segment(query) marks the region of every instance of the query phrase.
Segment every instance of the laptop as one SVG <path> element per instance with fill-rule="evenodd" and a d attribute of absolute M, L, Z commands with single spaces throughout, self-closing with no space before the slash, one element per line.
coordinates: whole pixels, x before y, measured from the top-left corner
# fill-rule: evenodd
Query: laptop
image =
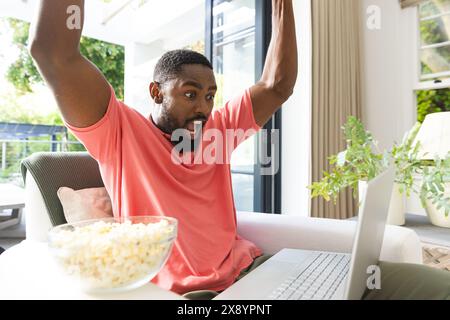
<path fill-rule="evenodd" d="M 366 289 L 369 277 L 374 273 L 372 268 L 378 264 L 382 245 L 394 178 L 394 170 L 392 167 L 368 183 L 366 193 L 360 201 L 359 215 L 357 227 L 351 254 L 313 251 L 286 248 L 280 251 L 242 279 L 238 281 L 214 298 L 214 300 L 360 300 Z"/>

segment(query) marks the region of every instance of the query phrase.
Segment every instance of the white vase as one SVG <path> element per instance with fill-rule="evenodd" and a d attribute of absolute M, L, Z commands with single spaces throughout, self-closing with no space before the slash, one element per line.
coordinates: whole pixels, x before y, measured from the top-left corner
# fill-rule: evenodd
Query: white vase
<path fill-rule="evenodd" d="M 432 224 L 437 226 L 446 228 L 450 228 L 450 215 L 446 217 L 445 215 L 445 211 L 442 209 L 438 210 L 436 206 L 429 200 L 426 200 L 426 205 L 425 209 L 429 217 L 430 221 Z M 446 184 L 445 193 L 444 192 L 446 198 L 450 196 L 450 183 Z"/>
<path fill-rule="evenodd" d="M 403 196 L 400 192 L 399 188 L 400 186 L 396 183 L 394 183 L 393 189 L 392 189 L 387 220 L 387 224 L 394 225 L 405 225 L 405 218 L 404 201 Z M 359 181 L 358 189 L 359 197 L 359 205 L 361 205 L 361 202 L 367 191 L 367 181 Z"/>

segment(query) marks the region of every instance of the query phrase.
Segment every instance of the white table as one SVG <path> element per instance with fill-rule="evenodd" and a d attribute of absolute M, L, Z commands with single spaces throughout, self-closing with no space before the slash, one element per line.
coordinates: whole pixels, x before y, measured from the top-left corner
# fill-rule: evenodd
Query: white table
<path fill-rule="evenodd" d="M 26 240 L 4 252 L 0 257 L 0 300 L 24 299 L 63 300 L 81 300 L 94 299 L 117 300 L 175 300 L 186 299 L 181 296 L 150 283 L 140 288 L 124 293 L 93 295 L 84 293 L 77 288 L 59 269 L 51 256 L 46 243 L 31 242 Z"/>
<path fill-rule="evenodd" d="M 450 229 L 445 228 L 436 226 L 430 223 L 428 216 L 424 216 L 413 214 L 408 214 L 407 212 L 404 227 L 408 228 L 416 232 L 419 237 L 423 243 L 429 244 L 450 249 Z"/>
<path fill-rule="evenodd" d="M 25 207 L 24 198 L 24 191 L 23 189 L 13 185 L 8 185 L 0 184 L 0 213 L 4 210 L 13 210 L 9 216 L 0 216 L 0 230 L 13 226 L 20 223 L 23 209 Z"/>

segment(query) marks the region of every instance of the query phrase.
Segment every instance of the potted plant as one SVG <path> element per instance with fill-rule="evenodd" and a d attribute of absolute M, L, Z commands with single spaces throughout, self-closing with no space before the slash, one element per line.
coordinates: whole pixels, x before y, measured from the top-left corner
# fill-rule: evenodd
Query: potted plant
<path fill-rule="evenodd" d="M 321 196 L 327 201 L 331 200 L 336 201 L 339 193 L 343 188 L 352 187 L 355 198 L 358 190 L 358 185 L 362 182 L 366 182 L 376 177 L 383 169 L 386 157 L 375 152 L 377 148 L 376 142 L 370 132 L 364 130 L 362 123 L 356 117 L 350 117 L 347 122 L 343 127 L 344 135 L 346 140 L 347 148 L 338 154 L 330 156 L 329 161 L 331 168 L 330 172 L 324 172 L 322 180 L 314 183 L 308 187 L 311 191 L 312 198 Z"/>
<path fill-rule="evenodd" d="M 358 195 L 358 189 L 361 196 L 364 191 L 366 183 L 377 176 L 381 172 L 391 163 L 395 164 L 396 174 L 388 217 L 388 223 L 400 225 L 404 223 L 403 193 L 409 196 L 412 191 L 419 195 L 424 207 L 433 205 L 437 211 L 441 212 L 442 219 L 449 224 L 450 198 L 446 193 L 446 184 L 450 182 L 450 152 L 445 159 L 437 158 L 433 161 L 422 161 L 419 156 L 422 144 L 414 141 L 421 126 L 418 122 L 406 135 L 401 144 L 394 145 L 392 149 L 381 152 L 371 133 L 365 130 L 361 122 L 356 117 L 350 117 L 343 128 L 347 144 L 347 149 L 329 158 L 331 170 L 323 173 L 323 179 L 308 186 L 312 197 L 322 197 L 328 201 L 336 201 L 338 194 L 343 188 L 352 187 L 354 196 Z"/>
<path fill-rule="evenodd" d="M 359 190 L 360 198 L 365 189 L 366 183 L 374 178 L 386 167 L 387 155 L 379 152 L 377 144 L 371 133 L 365 130 L 361 122 L 355 117 L 350 117 L 347 122 L 342 128 L 346 141 L 347 148 L 338 154 L 329 157 L 329 163 L 332 170 L 323 172 L 323 179 L 307 187 L 311 190 L 311 198 L 322 197 L 327 201 L 336 201 L 339 194 L 342 189 L 349 187 L 353 189 L 353 194 L 356 199 Z"/>
<path fill-rule="evenodd" d="M 432 224 L 443 227 L 450 228 L 450 220 L 449 216 L 450 210 L 450 151 L 442 158 L 438 155 L 429 156 L 426 151 L 424 154 L 422 144 L 417 137 L 423 125 L 418 122 L 406 136 L 402 144 L 398 146 L 396 144 L 392 149 L 391 154 L 397 168 L 396 180 L 401 186 L 400 191 L 408 196 L 413 192 L 419 196 L 422 205 L 426 210 Z"/>

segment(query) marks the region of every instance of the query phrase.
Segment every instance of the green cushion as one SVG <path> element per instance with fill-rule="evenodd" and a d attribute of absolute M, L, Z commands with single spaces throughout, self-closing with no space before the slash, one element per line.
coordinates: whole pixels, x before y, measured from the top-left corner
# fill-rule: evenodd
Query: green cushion
<path fill-rule="evenodd" d="M 104 187 L 97 161 L 92 158 L 87 152 L 60 152 L 56 153 L 36 153 L 21 161 L 21 170 L 23 179 L 26 186 L 26 175 L 28 170 L 33 177 L 42 195 L 51 222 L 54 226 L 66 223 L 62 206 L 57 195 L 57 190 L 61 187 L 69 187 L 75 190 L 90 188 Z M 33 214 L 31 211 L 26 214 Z"/>

